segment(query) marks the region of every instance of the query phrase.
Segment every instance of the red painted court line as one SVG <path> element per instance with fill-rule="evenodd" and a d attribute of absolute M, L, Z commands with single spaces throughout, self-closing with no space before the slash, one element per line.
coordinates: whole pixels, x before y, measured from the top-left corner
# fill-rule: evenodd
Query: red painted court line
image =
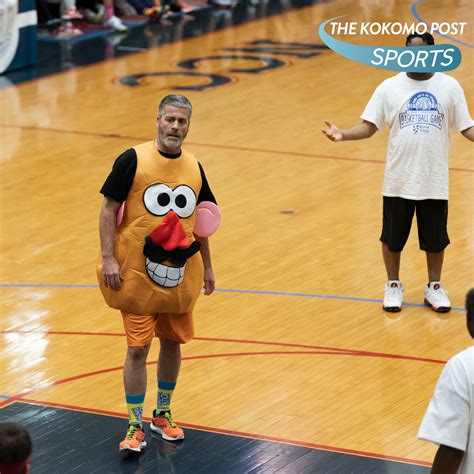
<path fill-rule="evenodd" d="M 48 389 L 55 386 L 82 379 L 94 376 L 121 370 L 123 370 L 123 366 L 119 366 L 98 370 L 72 376 L 57 380 L 26 391 L 18 393 L 7 399 L 0 400 L 0 407 L 10 404 L 12 401 L 25 399 L 29 395 Z M 320 351 L 269 351 L 267 352 L 250 352 L 213 354 L 181 357 L 183 361 L 192 360 L 216 358 L 235 357 L 264 355 L 311 355 L 315 354 L 344 355 L 353 355 L 344 352 Z M 151 361 L 146 363 L 146 365 L 156 365 L 158 361 Z"/>
<path fill-rule="evenodd" d="M 195 337 L 194 340 L 199 340 L 215 342 L 225 342 L 245 344 L 268 345 L 282 347 L 290 347 L 310 349 L 314 350 L 333 351 L 328 353 L 339 355 L 347 354 L 348 355 L 373 357 L 388 358 L 440 364 L 445 364 L 447 360 L 442 360 L 405 355 L 384 353 L 354 349 L 349 349 L 333 347 L 292 343 L 235 339 L 217 338 L 199 337 Z M 76 335 L 99 336 L 126 336 L 122 333 L 114 333 L 59 331 L 37 331 L 9 330 L 0 330 L 0 333 L 18 333 L 22 334 L 35 333 L 39 333 L 55 335 Z M 194 356 L 197 357 L 205 357 L 203 356 Z M 269 352 L 264 353 L 269 355 Z"/>
<path fill-rule="evenodd" d="M 147 141 L 151 138 L 145 137 L 130 136 L 113 133 L 107 133 L 86 131 L 72 130 L 61 129 L 46 127 L 30 126 L 26 125 L 4 124 L 0 124 L 0 127 L 9 128 L 18 128 L 24 130 L 42 131 L 65 134 L 69 134 L 89 136 L 94 136 L 104 138 L 124 139 L 139 140 Z"/>
<path fill-rule="evenodd" d="M 322 351 L 275 351 L 253 352 L 232 353 L 220 354 L 214 354 L 195 356 L 190 357 L 189 359 L 202 359 L 220 357 L 252 356 L 263 355 L 290 355 L 294 354 L 303 355 L 332 355 L 349 356 L 372 357 L 389 358 L 393 359 L 410 360 L 421 362 L 445 363 L 445 361 L 439 361 L 414 357 L 397 355 L 371 353 L 362 351 L 356 351 L 350 352 L 343 350 L 324 350 Z M 183 357 L 183 361 L 188 358 Z"/>
<path fill-rule="evenodd" d="M 254 434 L 230 430 L 208 427 L 200 425 L 181 423 L 179 424 L 184 427 L 236 436 L 244 437 L 254 439 L 277 442 L 288 444 L 341 453 L 373 458 L 388 460 L 425 466 L 430 466 L 433 465 L 429 462 L 407 458 L 391 456 L 363 451 L 349 449 L 314 443 L 293 440 L 271 436 Z"/>
<path fill-rule="evenodd" d="M 182 360 L 191 360 L 215 358 L 255 356 L 264 355 L 262 356 L 271 355 L 348 355 L 346 356 L 355 355 L 359 355 L 350 353 L 337 351 L 262 351 L 258 352 L 248 352 L 232 353 L 214 354 L 200 355 L 188 357 L 183 357 Z"/>
<path fill-rule="evenodd" d="M 115 336 L 115 337 L 119 336 L 124 337 L 126 333 L 118 333 L 96 332 L 91 332 L 69 331 L 62 331 L 32 330 L 0 330 L 0 334 L 2 333 L 7 334 L 11 333 L 24 334 L 40 334 L 63 335 L 74 335 L 97 336 Z"/>
<path fill-rule="evenodd" d="M 353 161 L 359 161 L 372 163 L 383 164 L 385 161 L 361 159 L 348 157 L 342 157 L 327 155 L 305 153 L 277 150 L 243 147 L 227 145 L 211 144 L 192 142 L 187 142 L 188 145 L 227 149 L 249 152 L 279 154 L 284 155 L 308 157 L 340 160 Z M 84 131 L 71 130 L 33 126 L 28 126 L 9 124 L 0 124 L 0 127 L 13 128 L 18 128 L 26 130 L 42 131 L 66 134 L 72 134 L 108 138 L 146 141 L 152 139 L 149 137 L 144 137 L 130 136 L 113 133 L 107 133 Z"/>
<path fill-rule="evenodd" d="M 359 158 L 338 156 L 299 152 L 245 147 L 226 145 L 204 143 L 192 142 L 187 142 L 187 145 L 241 151 L 245 152 L 264 153 L 282 155 L 315 158 L 333 160 L 357 162 L 380 164 L 385 164 L 384 160 L 374 160 Z M 16 125 L 12 124 L 0 124 L 0 127 L 9 128 L 18 128 L 28 130 L 44 131 L 57 133 L 93 136 L 108 138 L 146 141 L 151 139 L 148 137 L 144 137 L 130 136 L 113 133 L 105 133 L 85 131 L 69 130 L 44 127 Z M 452 171 L 469 172 L 474 172 L 474 169 L 454 168 L 448 168 Z"/>
<path fill-rule="evenodd" d="M 247 152 L 264 153 L 283 155 L 317 158 L 336 160 L 381 164 L 385 164 L 385 161 L 348 157 L 308 153 L 278 150 L 244 147 L 228 145 L 211 144 L 191 142 L 186 142 L 190 145 L 195 146 L 201 146 L 205 147 L 227 149 Z"/>
<path fill-rule="evenodd" d="M 128 419 L 128 414 L 124 413 L 110 411 L 98 409 L 82 407 L 78 406 L 59 403 L 51 402 L 45 402 L 27 398 L 23 398 L 20 402 L 22 403 L 24 402 L 30 404 L 42 406 L 46 406 L 54 408 L 60 408 L 89 413 L 96 414 L 111 416 L 119 418 Z M 146 421 L 151 421 L 151 418 L 142 417 Z"/>
<path fill-rule="evenodd" d="M 387 455 L 332 446 L 277 437 L 224 429 L 188 423 L 177 421 L 178 424 L 184 427 L 204 431 L 265 441 L 275 442 L 314 449 L 322 450 L 379 459 L 430 467 L 432 463 L 424 461 L 413 459 Z M 123 413 L 109 411 L 51 402 L 46 402 L 30 399 L 22 399 L 21 402 L 42 406 L 67 409 L 82 412 L 116 417 L 124 419 L 128 419 L 128 415 Z M 151 422 L 151 417 L 143 417 L 144 421 Z"/>
<path fill-rule="evenodd" d="M 360 356 L 371 357 L 371 354 L 354 352 L 336 351 L 316 351 L 275 351 L 253 352 L 226 353 L 189 356 L 182 357 L 182 361 L 191 360 L 205 359 L 233 357 L 280 355 L 329 355 L 352 356 Z M 34 393 L 59 385 L 77 380 L 120 370 L 123 370 L 123 366 L 108 368 L 76 375 L 54 381 L 26 391 L 18 393 L 7 399 L 0 400 L 0 407 L 5 406 L 16 400 L 21 400 Z M 150 361 L 145 365 L 156 365 L 158 361 Z M 385 357 L 389 357 L 387 354 Z"/>
<path fill-rule="evenodd" d="M 350 349 L 313 345 L 264 341 L 220 338 L 196 337 L 193 339 L 208 341 L 224 342 L 245 343 L 253 344 L 272 345 L 287 347 L 292 347 L 324 350 L 329 351 L 336 351 L 339 353 L 346 352 L 350 355 L 362 355 L 378 357 L 400 359 L 445 364 L 447 360 L 441 360 L 411 356 L 376 352 L 359 350 L 360 349 Z"/>
<path fill-rule="evenodd" d="M 26 391 L 15 394 L 11 398 L 0 401 L 0 407 L 9 404 L 13 401 L 17 400 L 21 400 L 30 395 L 52 387 L 76 380 L 119 370 L 123 370 L 123 365 L 118 367 L 108 368 L 77 375 L 58 380 Z"/>

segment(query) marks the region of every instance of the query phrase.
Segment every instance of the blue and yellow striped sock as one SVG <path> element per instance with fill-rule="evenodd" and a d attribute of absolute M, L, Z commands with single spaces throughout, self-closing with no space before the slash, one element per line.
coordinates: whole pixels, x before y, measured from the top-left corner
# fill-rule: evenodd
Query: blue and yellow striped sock
<path fill-rule="evenodd" d="M 170 405 L 173 392 L 176 386 L 176 382 L 166 382 L 158 380 L 158 385 L 157 408 L 156 412 L 165 411 L 170 411 Z"/>
<path fill-rule="evenodd" d="M 126 394 L 126 399 L 127 407 L 129 415 L 129 424 L 134 424 L 142 426 L 142 418 L 145 395 L 130 395 Z"/>

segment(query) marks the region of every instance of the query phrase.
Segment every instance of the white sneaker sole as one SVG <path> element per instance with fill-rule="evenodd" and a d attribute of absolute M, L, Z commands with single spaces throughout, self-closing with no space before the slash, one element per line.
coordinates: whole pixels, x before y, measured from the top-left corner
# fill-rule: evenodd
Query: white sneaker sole
<path fill-rule="evenodd" d="M 155 425 L 154 425 L 152 421 L 150 424 L 150 429 L 156 433 L 159 433 L 162 437 L 164 439 L 168 441 L 179 441 L 184 439 L 184 434 L 175 438 L 169 436 L 164 433 L 162 429 Z"/>
<path fill-rule="evenodd" d="M 130 445 L 125 445 L 121 447 L 119 447 L 119 451 L 126 451 L 141 452 L 142 449 L 146 447 L 147 444 L 145 440 L 144 442 L 141 442 L 138 448 L 134 448 L 129 446 Z"/>
<path fill-rule="evenodd" d="M 429 307 L 434 311 L 440 313 L 446 313 L 450 311 L 452 307 L 448 306 L 444 306 L 436 307 L 431 304 L 426 297 L 424 300 L 425 305 Z"/>

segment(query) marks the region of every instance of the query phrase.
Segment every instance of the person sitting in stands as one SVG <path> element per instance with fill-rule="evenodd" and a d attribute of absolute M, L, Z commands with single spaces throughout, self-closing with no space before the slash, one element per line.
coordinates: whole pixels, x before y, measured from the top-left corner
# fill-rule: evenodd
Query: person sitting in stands
<path fill-rule="evenodd" d="M 124 33 L 128 31 L 128 27 L 124 24 L 121 19 L 116 16 L 114 10 L 114 5 L 113 0 L 103 0 L 103 3 L 96 3 L 95 0 L 78 0 L 78 6 L 82 11 L 86 20 L 92 23 L 97 23 L 110 28 L 117 32 Z"/>

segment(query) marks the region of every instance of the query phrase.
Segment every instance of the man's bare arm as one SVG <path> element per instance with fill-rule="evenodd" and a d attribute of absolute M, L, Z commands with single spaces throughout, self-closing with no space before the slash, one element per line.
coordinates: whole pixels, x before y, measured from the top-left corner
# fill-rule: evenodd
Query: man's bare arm
<path fill-rule="evenodd" d="M 464 453 L 463 451 L 450 447 L 441 444 L 435 456 L 433 464 L 431 474 L 456 474 L 457 471 L 461 463 Z"/>
<path fill-rule="evenodd" d="M 472 126 L 467 129 L 466 129 L 461 132 L 464 137 L 471 141 L 474 141 L 474 126 Z"/>
<path fill-rule="evenodd" d="M 100 214 L 99 229 L 101 245 L 103 278 L 105 286 L 109 287 L 115 290 L 120 290 L 122 277 L 120 272 L 120 268 L 115 258 L 114 247 L 116 224 L 116 218 L 117 212 L 121 204 L 109 197 L 105 196 Z"/>
<path fill-rule="evenodd" d="M 200 251 L 204 266 L 204 295 L 210 295 L 214 291 L 215 287 L 215 278 L 212 267 L 211 257 L 208 237 L 200 237 L 195 235 L 196 240 L 201 243 Z"/>
<path fill-rule="evenodd" d="M 370 137 L 378 130 L 375 124 L 364 120 L 361 123 L 357 124 L 350 128 L 346 129 L 340 129 L 333 124 L 327 121 L 325 121 L 328 128 L 321 131 L 326 137 L 332 141 L 336 142 L 346 140 L 356 140 L 365 139 Z"/>

